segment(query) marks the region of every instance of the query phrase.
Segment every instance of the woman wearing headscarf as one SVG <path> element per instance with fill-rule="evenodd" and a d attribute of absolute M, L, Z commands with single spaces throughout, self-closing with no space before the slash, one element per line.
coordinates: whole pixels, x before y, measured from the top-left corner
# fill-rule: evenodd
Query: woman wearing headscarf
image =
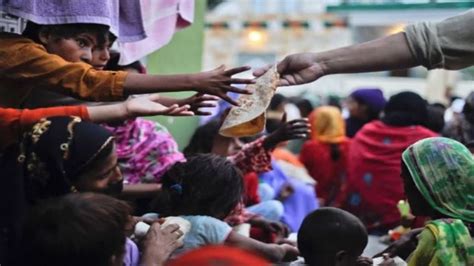
<path fill-rule="evenodd" d="M 469 150 L 462 144 L 452 139 L 436 137 L 418 141 L 403 152 L 402 159 L 402 176 L 405 188 L 405 192 L 414 215 L 431 217 L 433 220 L 426 225 L 418 237 L 419 241 L 415 251 L 409 256 L 409 265 L 421 265 L 440 266 L 457 265 L 461 266 L 468 265 L 474 265 L 474 242 L 471 236 L 473 231 L 474 213 L 472 206 L 474 206 L 474 160 Z"/>
<path fill-rule="evenodd" d="M 98 125 L 88 122 L 83 122 L 79 117 L 53 117 L 42 119 L 31 128 L 24 136 L 20 144 L 11 146 L 3 153 L 0 159 L 0 176 L 2 184 L 0 188 L 0 194 L 2 198 L 0 202 L 0 210 L 3 215 L 0 226 L 4 234 L 0 235 L 0 261 L 4 261 L 3 252 L 16 246 L 22 222 L 30 206 L 41 200 L 77 191 L 81 192 L 90 191 L 117 194 L 122 191 L 122 176 L 120 170 L 117 166 L 117 158 L 112 134 Z"/>
<path fill-rule="evenodd" d="M 349 116 L 346 120 L 346 135 L 351 138 L 355 136 L 358 131 L 366 124 L 374 120 L 378 119 L 380 114 L 384 107 L 386 103 L 383 93 L 380 89 L 376 88 L 361 88 L 352 92 L 349 96 L 346 102 L 347 107 L 349 112 Z"/>
<path fill-rule="evenodd" d="M 340 206 L 340 200 L 344 198 L 341 192 L 341 187 L 343 187 L 346 179 L 347 163 L 347 158 L 349 150 L 349 140 L 345 135 L 345 125 L 341 113 L 338 108 L 330 106 L 325 106 L 315 109 L 309 116 L 309 121 L 311 125 L 311 139 L 305 142 L 300 154 L 300 159 L 307 169 L 312 177 L 317 181 L 316 188 L 318 196 L 326 206 Z"/>
<path fill-rule="evenodd" d="M 383 233 L 399 224 L 400 218 L 396 205 L 404 196 L 403 185 L 399 178 L 401 172 L 399 159 L 403 151 L 410 145 L 421 139 L 436 136 L 436 134 L 422 126 L 427 120 L 427 108 L 426 103 L 418 94 L 411 92 L 402 92 L 391 97 L 384 110 L 384 115 L 381 120 L 377 120 L 366 124 L 352 140 L 348 158 L 347 198 L 344 204 L 346 209 L 357 215 L 365 224 L 372 233 Z"/>

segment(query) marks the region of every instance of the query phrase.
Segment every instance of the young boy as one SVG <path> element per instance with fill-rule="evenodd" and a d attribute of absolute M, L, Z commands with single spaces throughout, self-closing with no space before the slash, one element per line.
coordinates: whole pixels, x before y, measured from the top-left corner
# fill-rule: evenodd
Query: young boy
<path fill-rule="evenodd" d="M 33 89 L 46 89 L 84 99 L 98 101 L 107 101 L 122 100 L 129 94 L 190 90 L 218 96 L 231 103 L 237 104 L 225 94 L 230 91 L 246 94 L 246 90 L 236 88 L 230 85 L 252 83 L 249 79 L 232 79 L 232 75 L 248 70 L 248 66 L 225 70 L 223 66 L 210 71 L 192 74 L 168 75 L 149 75 L 116 71 L 102 71 L 94 69 L 91 64 L 93 47 L 103 46 L 109 35 L 107 26 L 95 24 L 79 24 L 39 25 L 29 21 L 23 35 L 7 33 L 0 33 L 0 92 L 3 96 L 0 100 L 0 106 L 17 108 L 21 108 Z"/>
<path fill-rule="evenodd" d="M 303 256 L 306 264 L 312 266 L 346 266 L 359 265 L 358 258 L 362 253 L 368 242 L 368 237 L 366 229 L 360 220 L 350 213 L 340 209 L 334 208 L 321 208 L 306 216 L 298 233 L 298 246 L 301 256 Z"/>

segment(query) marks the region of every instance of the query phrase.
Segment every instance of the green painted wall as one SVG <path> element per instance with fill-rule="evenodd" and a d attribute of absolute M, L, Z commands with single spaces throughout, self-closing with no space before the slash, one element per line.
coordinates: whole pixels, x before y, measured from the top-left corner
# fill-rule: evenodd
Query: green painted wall
<path fill-rule="evenodd" d="M 204 17 L 207 1 L 203 0 L 195 0 L 195 12 L 194 23 L 189 27 L 176 33 L 170 43 L 156 52 L 147 57 L 147 69 L 150 74 L 172 74 L 197 72 L 201 71 L 202 63 L 203 44 L 204 36 Z M 181 150 L 186 146 L 191 136 L 198 124 L 198 117 L 174 117 L 158 116 L 151 119 L 159 122 L 168 128 L 178 143 Z M 193 92 L 182 92 L 180 93 L 168 93 L 164 95 L 175 97 L 185 97 L 193 94 Z"/>

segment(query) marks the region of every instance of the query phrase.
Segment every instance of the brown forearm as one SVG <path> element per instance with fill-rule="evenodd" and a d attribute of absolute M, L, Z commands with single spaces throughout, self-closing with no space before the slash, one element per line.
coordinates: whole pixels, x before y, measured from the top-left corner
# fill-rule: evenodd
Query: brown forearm
<path fill-rule="evenodd" d="M 88 114 L 89 112 L 89 117 L 91 121 L 96 123 L 113 122 L 122 121 L 128 119 L 129 117 L 127 110 L 124 103 L 117 103 L 115 104 L 103 105 L 91 106 L 87 106 Z"/>
<path fill-rule="evenodd" d="M 314 60 L 322 66 L 324 74 L 351 73 L 368 72 L 389 70 L 398 69 L 402 69 L 416 66 L 417 64 L 409 49 L 406 37 L 404 33 L 399 33 L 364 43 L 341 48 L 324 52 L 314 54 Z"/>
<path fill-rule="evenodd" d="M 151 75 L 131 73 L 126 77 L 124 84 L 124 92 L 126 95 L 133 94 L 151 93 L 160 92 L 171 92 L 191 90 L 195 90 L 195 86 L 193 76 L 197 74 L 162 75 Z"/>
<path fill-rule="evenodd" d="M 121 196 L 127 198 L 150 198 L 155 197 L 157 192 L 161 191 L 161 184 L 157 184 L 153 183 L 154 184 L 125 184 Z"/>

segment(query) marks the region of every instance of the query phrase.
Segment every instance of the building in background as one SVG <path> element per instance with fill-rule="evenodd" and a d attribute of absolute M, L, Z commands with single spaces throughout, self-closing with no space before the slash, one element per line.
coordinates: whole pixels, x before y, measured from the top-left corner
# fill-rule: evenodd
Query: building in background
<path fill-rule="evenodd" d="M 229 0 L 225 1 L 210 1 L 215 7 L 206 14 L 206 22 L 203 67 L 208 69 L 217 64 L 222 63 L 233 66 L 240 65 L 260 66 L 281 60 L 285 55 L 298 52 L 317 52 L 375 39 L 383 36 L 402 31 L 407 24 L 423 21 L 439 21 L 474 7 L 474 1 L 435 1 L 423 0 L 401 1 L 388 0 L 344 1 L 328 0 L 324 1 L 300 0 Z M 389 95 L 402 90 L 412 90 L 426 96 L 427 72 L 423 67 L 406 70 L 360 74 L 349 74 L 324 77 L 313 83 L 280 90 L 283 94 L 296 95 L 304 93 L 325 96 L 330 94 L 347 95 L 352 89 L 362 86 L 379 86 Z M 463 96 L 474 88 L 472 69 L 467 69 L 461 73 L 452 93 Z"/>

